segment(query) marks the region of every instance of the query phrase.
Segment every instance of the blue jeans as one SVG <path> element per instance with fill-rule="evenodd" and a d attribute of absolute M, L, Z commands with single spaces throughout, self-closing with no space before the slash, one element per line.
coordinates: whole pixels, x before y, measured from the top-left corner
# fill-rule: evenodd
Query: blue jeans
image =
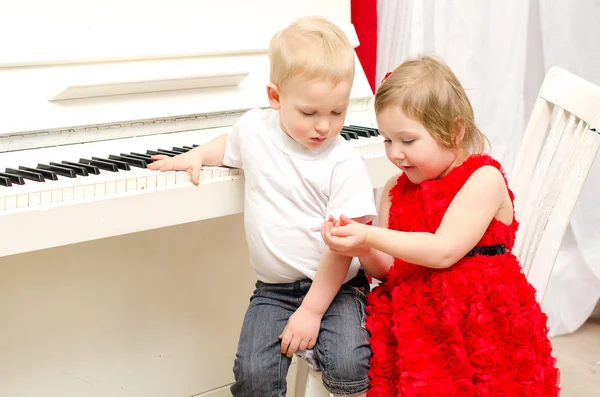
<path fill-rule="evenodd" d="M 311 280 L 307 279 L 285 284 L 268 284 L 258 281 L 244 319 L 234 366 L 235 383 L 230 387 L 234 397 L 285 397 L 287 389 L 286 378 L 291 359 L 280 352 L 281 342 L 279 338 L 289 318 L 301 304 L 311 285 Z M 369 386 L 368 372 L 371 353 L 369 342 L 369 334 L 365 327 L 365 316 L 366 294 L 370 287 L 362 270 L 356 277 L 342 286 L 322 319 L 318 338 L 313 349 L 321 367 L 324 386 L 333 394 L 342 395 L 354 395 L 366 391 Z"/>

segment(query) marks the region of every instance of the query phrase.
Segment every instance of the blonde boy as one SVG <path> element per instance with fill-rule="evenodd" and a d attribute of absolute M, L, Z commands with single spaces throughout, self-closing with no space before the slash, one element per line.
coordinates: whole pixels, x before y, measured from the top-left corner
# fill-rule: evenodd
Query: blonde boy
<path fill-rule="evenodd" d="M 320 232 L 321 225 L 329 215 L 338 216 L 343 213 L 361 222 L 370 221 L 376 215 L 372 189 L 363 160 L 339 135 L 346 115 L 354 73 L 354 52 L 347 38 L 339 28 L 323 18 L 307 17 L 296 21 L 275 35 L 270 44 L 269 54 L 271 69 L 267 93 L 271 110 L 252 109 L 241 117 L 230 133 L 186 153 L 172 158 L 158 156 L 149 168 L 157 170 L 186 170 L 192 172 L 192 182 L 197 183 L 202 165 L 223 165 L 245 169 L 245 228 L 250 257 L 257 281 L 242 327 L 234 368 L 235 382 L 231 389 L 234 396 L 285 396 L 287 372 L 293 353 L 312 348 L 323 372 L 324 386 L 335 395 L 364 395 L 368 387 L 368 371 L 370 352 L 367 332 L 364 327 L 365 301 L 369 285 L 357 261 L 335 253 L 324 245 Z"/>

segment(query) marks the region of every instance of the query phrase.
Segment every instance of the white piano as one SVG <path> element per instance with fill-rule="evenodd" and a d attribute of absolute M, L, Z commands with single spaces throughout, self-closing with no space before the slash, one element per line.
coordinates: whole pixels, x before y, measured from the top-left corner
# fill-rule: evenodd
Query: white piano
<path fill-rule="evenodd" d="M 159 151 L 173 156 L 228 130 L 242 113 L 253 107 L 268 107 L 265 88 L 269 71 L 266 50 L 271 34 L 297 17 L 312 14 L 324 15 L 341 25 L 355 45 L 359 44 L 350 21 L 350 1 L 335 0 L 294 2 L 269 0 L 243 1 L 174 0 L 150 3 L 138 0 L 128 2 L 126 7 L 116 0 L 91 1 L 84 7 L 71 0 L 49 2 L 8 0 L 9 8 L 0 10 L 0 33 L 11 31 L 12 43 L 0 55 L 0 318 L 0 396 L 228 396 L 239 329 L 254 281 L 248 262 L 243 230 L 243 171 L 211 166 L 203 169 L 200 187 L 193 186 L 186 172 L 156 173 L 145 168 L 149 155 Z M 347 124 L 366 128 L 349 127 L 346 137 L 366 160 L 374 186 L 380 188 L 395 170 L 386 160 L 381 138 L 376 133 L 370 88 L 358 61 Z M 294 372 L 290 370 L 290 395 L 294 395 Z M 26 15 L 32 26 L 19 24 Z"/>

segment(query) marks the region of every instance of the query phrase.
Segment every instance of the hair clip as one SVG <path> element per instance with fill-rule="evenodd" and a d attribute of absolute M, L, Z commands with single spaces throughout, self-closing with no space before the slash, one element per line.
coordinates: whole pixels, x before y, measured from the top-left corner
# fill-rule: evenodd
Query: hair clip
<path fill-rule="evenodd" d="M 383 84 L 392 73 L 393 72 L 387 72 L 384 77 L 381 81 L 381 84 Z"/>

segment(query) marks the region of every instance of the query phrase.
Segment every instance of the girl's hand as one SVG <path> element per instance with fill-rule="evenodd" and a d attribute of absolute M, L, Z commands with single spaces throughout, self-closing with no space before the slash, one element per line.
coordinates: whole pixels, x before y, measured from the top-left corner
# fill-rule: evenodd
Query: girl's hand
<path fill-rule="evenodd" d="M 321 232 L 324 242 L 335 252 L 348 256 L 354 256 L 359 257 L 367 255 L 370 251 L 370 247 L 365 244 L 366 240 L 368 226 L 354 221 L 343 215 L 337 221 L 331 217 L 322 226 Z"/>

